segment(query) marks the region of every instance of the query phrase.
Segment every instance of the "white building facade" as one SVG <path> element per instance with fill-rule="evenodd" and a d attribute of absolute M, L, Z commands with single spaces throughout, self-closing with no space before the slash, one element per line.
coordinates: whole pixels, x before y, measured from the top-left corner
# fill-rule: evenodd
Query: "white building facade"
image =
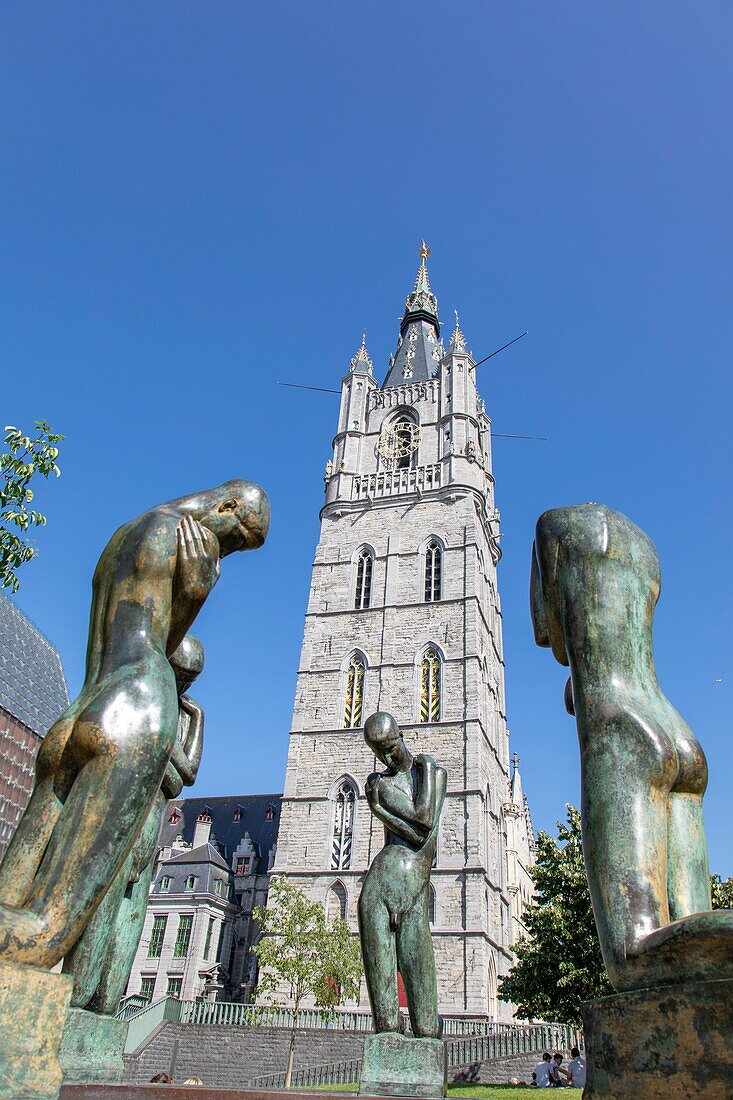
<path fill-rule="evenodd" d="M 432 882 L 431 911 L 440 1011 L 510 1018 L 511 1009 L 497 1000 L 497 979 L 511 967 L 511 944 L 521 930 L 521 907 L 533 890 L 527 871 L 532 855 L 531 825 L 518 774 L 512 783 L 506 715 L 501 611 L 497 585 L 500 537 L 492 471 L 490 420 L 476 387 L 476 367 L 458 323 L 446 348 L 441 340 L 437 299 L 430 289 L 424 245 L 419 271 L 402 320 L 397 348 L 381 387 L 363 341 L 342 383 L 338 426 L 326 472 L 321 532 L 315 555 L 298 676 L 276 861 L 273 868 L 356 927 L 356 905 L 363 876 L 383 842 L 383 829 L 373 820 L 364 796 L 364 782 L 377 765 L 363 740 L 363 720 L 378 709 L 394 714 L 412 751 L 432 754 L 449 775 Z"/>

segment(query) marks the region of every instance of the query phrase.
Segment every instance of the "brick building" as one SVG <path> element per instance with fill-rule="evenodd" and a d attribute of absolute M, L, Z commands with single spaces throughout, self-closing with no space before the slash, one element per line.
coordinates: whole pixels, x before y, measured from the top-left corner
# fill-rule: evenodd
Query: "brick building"
<path fill-rule="evenodd" d="M 476 366 L 458 322 L 446 346 L 443 341 L 424 248 L 384 383 L 378 384 L 364 339 L 342 381 L 338 427 L 326 470 L 321 532 L 315 554 L 296 691 L 275 870 L 356 926 L 356 904 L 364 874 L 384 840 L 364 797 L 364 783 L 376 762 L 363 743 L 363 720 L 377 709 L 395 714 L 411 750 L 430 753 L 448 772 L 448 789 L 440 830 L 430 905 L 441 1011 L 507 1017 L 511 1009 L 497 1000 L 497 979 L 509 969 L 524 905 L 531 894 L 532 827 L 515 758 L 511 768 L 505 703 L 502 619 L 497 583 L 500 543 L 499 514 L 494 502 L 490 419 L 476 386 Z"/>
<path fill-rule="evenodd" d="M 42 739 L 58 717 L 69 704 L 69 697 L 60 655 L 52 644 L 13 601 L 0 594 L 0 861 L 3 858 L 18 822 L 29 801 L 33 786 L 36 755 Z"/>

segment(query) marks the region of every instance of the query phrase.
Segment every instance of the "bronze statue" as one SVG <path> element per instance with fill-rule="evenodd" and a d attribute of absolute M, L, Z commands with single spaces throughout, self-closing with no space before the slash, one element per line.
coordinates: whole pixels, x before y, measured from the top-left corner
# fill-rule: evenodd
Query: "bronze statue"
<path fill-rule="evenodd" d="M 388 770 L 370 775 L 365 790 L 372 814 L 385 826 L 385 845 L 373 861 L 365 879 L 357 909 L 366 978 L 376 1032 L 399 1032 L 397 970 L 402 974 L 414 1037 L 435 1039 L 440 1036 L 434 956 L 429 923 L 429 889 L 431 869 L 435 857 L 440 816 L 446 792 L 447 774 L 429 755 L 412 756 L 392 715 L 376 712 L 365 722 L 364 741 Z"/>
<path fill-rule="evenodd" d="M 550 648 L 560 664 L 571 666 L 565 703 L 577 722 L 581 760 L 583 850 L 595 917 L 606 968 L 615 990 L 624 991 L 733 977 L 733 911 L 712 911 L 702 801 L 707 782 L 707 763 L 697 739 L 658 686 L 652 647 L 652 620 L 661 585 L 657 554 L 650 538 L 623 515 L 601 505 L 587 504 L 544 512 L 538 521 L 532 561 L 531 606 L 536 643 Z"/>
<path fill-rule="evenodd" d="M 118 529 L 104 550 L 94 574 L 85 684 L 80 694 L 50 730 L 38 753 L 34 792 L 0 868 L 0 961 L 50 968 L 71 951 L 121 869 L 148 818 L 175 745 L 179 716 L 178 689 L 169 658 L 181 643 L 218 578 L 221 557 L 263 545 L 269 525 L 269 502 L 261 487 L 236 479 L 219 487 L 162 504 Z"/>
<path fill-rule="evenodd" d="M 187 693 L 204 666 L 204 650 L 198 639 L 188 633 L 170 659 L 179 693 L 179 716 L 177 737 L 159 790 L 140 834 L 125 862 L 80 938 L 64 960 L 63 972 L 73 975 L 74 987 L 71 1003 L 73 1007 L 85 1008 L 106 1016 L 114 1016 L 125 992 L 144 924 L 163 813 L 169 800 L 179 797 L 183 787 L 195 783 L 203 749 L 204 711 Z"/>

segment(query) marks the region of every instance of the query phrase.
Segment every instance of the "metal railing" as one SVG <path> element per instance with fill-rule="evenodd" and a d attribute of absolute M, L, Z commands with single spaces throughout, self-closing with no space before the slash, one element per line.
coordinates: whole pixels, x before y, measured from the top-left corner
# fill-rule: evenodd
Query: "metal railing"
<path fill-rule="evenodd" d="M 142 1010 L 148 1006 L 150 1002 L 144 997 L 137 995 L 131 995 L 122 999 L 115 1017 L 122 1020 L 128 1019 L 136 1015 Z"/>
<path fill-rule="evenodd" d="M 182 1001 L 180 1021 L 184 1023 L 242 1026 L 261 1026 L 291 1028 L 294 1022 L 294 1013 L 291 1009 L 261 1007 L 238 1003 Z M 296 1027 L 308 1029 L 328 1029 L 354 1031 L 372 1031 L 371 1013 L 343 1010 L 327 1013 L 314 1009 L 299 1010 Z"/>
<path fill-rule="evenodd" d="M 559 1024 L 533 1025 L 509 1024 L 493 1025 L 496 1030 L 488 1034 L 471 1036 L 447 1042 L 447 1063 L 449 1068 L 466 1066 L 487 1061 L 491 1061 L 518 1054 L 569 1050 L 576 1042 L 576 1031 L 572 1026 Z"/>
<path fill-rule="evenodd" d="M 390 497 L 410 493 L 416 490 L 426 491 L 441 486 L 441 469 L 440 464 L 436 463 L 409 469 L 386 470 L 382 472 L 353 476 L 352 499 L 359 500 L 370 498 Z"/>
<path fill-rule="evenodd" d="M 361 1069 L 361 1059 L 353 1059 L 339 1062 L 304 1068 L 293 1071 L 291 1082 L 291 1087 L 309 1087 L 329 1085 L 359 1084 Z M 248 1083 L 248 1087 L 264 1089 L 273 1088 L 284 1088 L 286 1073 L 281 1072 L 256 1077 Z"/>
<path fill-rule="evenodd" d="M 148 1037 L 159 1024 L 165 1021 L 179 1022 L 182 1002 L 174 998 L 166 997 L 158 1001 L 148 1005 L 129 1020 L 127 1036 L 124 1049 L 124 1053 L 131 1053 Z"/>

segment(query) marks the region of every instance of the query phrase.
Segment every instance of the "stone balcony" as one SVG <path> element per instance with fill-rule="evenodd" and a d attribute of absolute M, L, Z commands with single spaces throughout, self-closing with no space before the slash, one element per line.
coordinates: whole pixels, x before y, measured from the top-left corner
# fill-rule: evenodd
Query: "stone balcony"
<path fill-rule="evenodd" d="M 400 469 L 353 476 L 351 500 L 366 500 L 398 496 L 419 491 L 427 491 L 441 486 L 441 467 L 440 462 L 408 469 Z"/>

